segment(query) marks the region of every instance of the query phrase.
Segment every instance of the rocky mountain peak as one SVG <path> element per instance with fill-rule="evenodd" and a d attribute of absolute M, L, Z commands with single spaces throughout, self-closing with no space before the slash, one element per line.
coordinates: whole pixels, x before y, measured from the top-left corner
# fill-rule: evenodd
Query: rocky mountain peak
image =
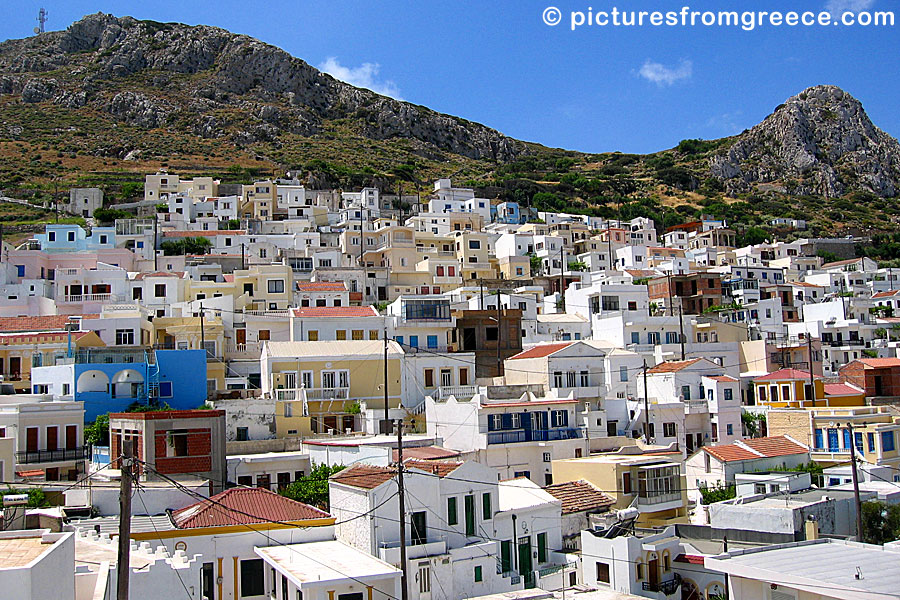
<path fill-rule="evenodd" d="M 883 197 L 893 197 L 900 193 L 900 143 L 874 125 L 857 99 L 836 86 L 821 85 L 809 88 L 790 98 L 762 122 L 739 136 L 734 144 L 725 152 L 712 158 L 710 165 L 712 175 L 724 181 L 729 192 L 733 194 L 768 188 L 799 195 L 816 194 L 831 197 L 840 196 L 854 189 L 866 190 Z"/>

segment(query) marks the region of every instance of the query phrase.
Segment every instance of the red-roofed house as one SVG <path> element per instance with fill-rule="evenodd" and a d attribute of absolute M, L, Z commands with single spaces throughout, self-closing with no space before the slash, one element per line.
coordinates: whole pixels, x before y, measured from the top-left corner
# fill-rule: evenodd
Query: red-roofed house
<path fill-rule="evenodd" d="M 811 392 L 809 372 L 790 368 L 779 370 L 757 378 L 753 380 L 754 397 L 758 405 L 774 408 L 808 408 L 834 406 L 860 406 L 865 404 L 865 395 L 861 387 L 853 394 L 853 388 L 844 385 L 826 384 L 819 378 L 814 378 L 815 394 Z"/>
<path fill-rule="evenodd" d="M 297 281 L 294 296 L 294 305 L 302 308 L 313 307 L 345 307 L 350 306 L 350 293 L 345 282 L 341 281 Z"/>
<path fill-rule="evenodd" d="M 696 448 L 710 443 L 729 442 L 739 439 L 741 434 L 741 394 L 738 380 L 725 374 L 725 368 L 706 358 L 695 358 L 690 360 L 663 362 L 647 370 L 647 394 L 651 402 L 650 412 L 651 436 L 658 444 L 669 444 L 675 442 L 689 454 Z M 644 378 L 638 377 L 638 397 L 644 396 Z M 639 402 L 637 420 L 643 422 L 644 418 Z"/>
<path fill-rule="evenodd" d="M 810 449 L 788 435 L 741 440 L 730 444 L 705 446 L 685 461 L 686 473 L 691 497 L 699 498 L 698 487 L 713 487 L 731 484 L 735 482 L 734 474 L 777 469 L 788 469 L 810 462 Z"/>
<path fill-rule="evenodd" d="M 868 358 L 855 360 L 839 369 L 839 375 L 845 381 L 863 389 L 867 397 L 900 397 L 900 358 Z"/>
<path fill-rule="evenodd" d="M 312 306 L 296 308 L 291 311 L 291 341 L 320 341 L 373 340 L 383 339 L 386 318 L 371 306 L 349 306 L 349 301 L 340 306 Z"/>

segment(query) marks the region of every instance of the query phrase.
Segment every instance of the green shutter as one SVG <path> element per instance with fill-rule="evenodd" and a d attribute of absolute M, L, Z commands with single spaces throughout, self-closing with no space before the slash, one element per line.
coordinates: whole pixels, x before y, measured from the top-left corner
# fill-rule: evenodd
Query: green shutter
<path fill-rule="evenodd" d="M 481 566 L 476 566 L 474 569 L 474 578 L 475 582 L 481 582 L 483 581 L 483 577 L 482 568 Z"/>
<path fill-rule="evenodd" d="M 447 520 L 449 525 L 458 525 L 457 497 L 449 497 L 447 501 L 448 518 Z"/>
<path fill-rule="evenodd" d="M 537 536 L 538 563 L 543 563 L 547 562 L 547 533 L 539 533 Z"/>
<path fill-rule="evenodd" d="M 488 520 L 492 519 L 491 493 L 483 493 L 482 497 L 483 501 L 483 519 Z"/>
<path fill-rule="evenodd" d="M 501 569 L 502 573 L 507 573 L 511 571 L 511 541 L 505 540 L 501 542 Z"/>
<path fill-rule="evenodd" d="M 473 536 L 476 534 L 475 525 L 475 500 L 474 495 L 467 495 L 464 499 L 465 521 L 465 532 L 467 536 Z"/>

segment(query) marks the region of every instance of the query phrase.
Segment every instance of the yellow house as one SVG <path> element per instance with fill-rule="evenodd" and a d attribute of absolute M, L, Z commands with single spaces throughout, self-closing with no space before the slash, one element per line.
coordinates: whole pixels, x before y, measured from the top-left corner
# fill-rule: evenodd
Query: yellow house
<path fill-rule="evenodd" d="M 276 184 L 272 181 L 257 181 L 250 185 L 242 185 L 242 199 L 240 212 L 242 217 L 267 221 L 272 219 L 277 203 L 277 193 Z"/>
<path fill-rule="evenodd" d="M 106 345 L 94 331 L 68 331 L 64 329 L 69 318 L 66 314 L 42 317 L 12 317 L 0 319 L 0 373 L 6 383 L 12 383 L 17 391 L 30 391 L 31 387 L 30 378 L 32 366 L 46 366 L 53 365 L 56 356 L 66 354 L 70 348 L 74 350 L 90 347 L 102 347 Z"/>
<path fill-rule="evenodd" d="M 617 510 L 632 507 L 638 509 L 637 523 L 641 525 L 665 525 L 688 522 L 688 503 L 686 477 L 683 473 L 683 460 L 680 452 L 663 452 L 652 454 L 621 454 L 613 453 L 594 455 L 583 458 L 556 460 L 552 462 L 553 482 L 560 483 L 584 479 L 615 499 L 615 504 L 610 510 Z"/>
<path fill-rule="evenodd" d="M 814 394 L 810 387 L 810 376 L 808 372 L 786 367 L 753 380 L 754 397 L 758 405 L 773 408 L 808 408 L 838 406 L 865 406 L 865 391 L 847 383 L 827 384 L 821 379 L 813 378 Z"/>
<path fill-rule="evenodd" d="M 856 452 L 861 459 L 873 465 L 900 468 L 900 411 L 892 406 L 860 406 L 856 407 L 822 408 L 804 410 L 794 409 L 770 409 L 767 414 L 768 435 L 787 435 L 811 447 L 811 459 L 825 467 L 846 464 L 850 461 L 851 439 L 855 440 Z"/>
<path fill-rule="evenodd" d="M 480 279 L 493 279 L 496 275 L 494 268 L 490 263 L 488 238 L 486 234 L 478 232 L 457 232 L 454 247 L 457 259 L 460 264 L 461 274 L 464 281 L 470 281 Z"/>
<path fill-rule="evenodd" d="M 364 430 L 363 418 L 381 419 L 384 408 L 385 353 L 383 340 L 355 340 L 351 341 L 291 342 L 266 342 L 260 355 L 262 393 L 275 399 L 276 434 L 278 438 Z M 403 349 L 395 342 L 389 340 L 387 366 L 388 408 L 399 408 L 401 404 Z M 372 410 L 371 415 L 363 414 L 364 409 Z"/>

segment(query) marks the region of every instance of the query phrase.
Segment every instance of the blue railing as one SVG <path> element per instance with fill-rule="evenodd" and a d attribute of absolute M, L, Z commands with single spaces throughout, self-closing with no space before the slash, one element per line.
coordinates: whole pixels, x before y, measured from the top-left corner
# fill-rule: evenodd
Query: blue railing
<path fill-rule="evenodd" d="M 498 444 L 515 443 L 537 441 L 550 441 L 576 439 L 581 437 L 581 430 L 574 428 L 553 428 L 555 429 L 537 430 L 516 430 L 488 432 L 488 444 Z"/>

